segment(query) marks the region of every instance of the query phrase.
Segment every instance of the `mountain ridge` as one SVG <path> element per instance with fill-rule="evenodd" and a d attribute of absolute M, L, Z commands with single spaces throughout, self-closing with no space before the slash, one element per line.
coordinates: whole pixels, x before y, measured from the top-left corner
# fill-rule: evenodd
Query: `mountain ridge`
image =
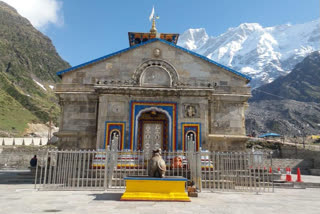
<path fill-rule="evenodd" d="M 54 73 L 71 66 L 59 56 L 50 39 L 34 28 L 28 20 L 19 15 L 15 9 L 0 0 L 0 131 L 0 135 L 9 136 L 22 136 L 29 123 L 40 123 L 44 124 L 51 120 L 56 124 L 58 124 L 59 110 L 56 97 L 53 90 L 55 83 L 61 81 Z"/>
<path fill-rule="evenodd" d="M 307 55 L 314 51 L 320 50 L 320 18 L 313 21 L 301 24 L 293 25 L 279 25 L 271 27 L 263 27 L 257 23 L 243 23 L 236 27 L 230 28 L 225 32 L 215 37 L 208 35 L 204 28 L 194 29 L 189 29 L 182 34 L 179 39 L 178 45 L 203 55 L 226 66 L 230 67 L 252 77 L 253 79 L 250 84 L 254 88 L 267 83 L 271 82 L 278 77 L 288 74 L 296 64 L 303 60 Z"/>
<path fill-rule="evenodd" d="M 258 132 L 258 133 L 273 132 L 279 133 L 284 135 L 299 136 L 310 134 L 320 134 L 320 51 L 315 51 L 302 60 L 302 62 L 298 63 L 290 73 L 285 76 L 278 78 L 272 82 L 264 85 L 252 91 L 253 96 L 249 101 L 249 109 L 246 113 L 246 125 L 247 133 Z"/>
<path fill-rule="evenodd" d="M 262 100 L 270 100 L 289 99 L 304 102 L 313 102 L 320 103 L 320 51 L 315 51 L 306 57 L 302 62 L 298 63 L 292 71 L 288 75 L 280 77 L 270 83 L 253 90 L 252 91 L 253 96 L 251 100 L 253 101 Z"/>

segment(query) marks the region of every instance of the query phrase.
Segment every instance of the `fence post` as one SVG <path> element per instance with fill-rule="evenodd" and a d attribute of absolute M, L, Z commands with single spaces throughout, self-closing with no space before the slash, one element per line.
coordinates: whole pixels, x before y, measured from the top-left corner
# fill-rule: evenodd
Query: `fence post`
<path fill-rule="evenodd" d="M 105 159 L 104 162 L 104 185 L 103 183 L 104 187 L 104 190 L 108 189 L 107 188 L 107 174 L 108 176 L 107 169 L 107 165 L 108 153 L 106 149 L 104 152 Z"/>
<path fill-rule="evenodd" d="M 197 152 L 196 153 L 196 177 L 197 185 L 200 193 L 202 189 L 202 181 L 201 176 L 202 178 L 201 173 L 202 173 L 201 168 L 201 152 L 199 151 Z"/>
<path fill-rule="evenodd" d="M 37 185 L 38 175 L 38 167 L 39 161 L 37 161 L 35 173 L 35 187 L 33 188 L 37 189 Z M 39 156 L 38 155 L 38 157 L 39 157 Z"/>
<path fill-rule="evenodd" d="M 272 188 L 272 192 L 274 192 L 274 180 L 273 171 L 271 174 Z M 273 162 L 272 157 L 273 159 L 272 155 L 273 153 L 271 150 L 270 155 L 271 163 L 271 167 L 273 170 Z"/>

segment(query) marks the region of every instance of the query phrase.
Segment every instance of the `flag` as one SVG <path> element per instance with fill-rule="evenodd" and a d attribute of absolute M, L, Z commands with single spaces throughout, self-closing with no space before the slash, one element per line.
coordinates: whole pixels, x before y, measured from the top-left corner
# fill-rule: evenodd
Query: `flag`
<path fill-rule="evenodd" d="M 151 21 L 154 16 L 154 7 L 153 5 L 152 11 L 149 17 L 149 21 Z"/>

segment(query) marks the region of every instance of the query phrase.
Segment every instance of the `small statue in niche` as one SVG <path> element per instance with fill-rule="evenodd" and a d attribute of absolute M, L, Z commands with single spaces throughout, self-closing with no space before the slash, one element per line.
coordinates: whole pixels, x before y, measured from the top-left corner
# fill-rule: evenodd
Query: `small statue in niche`
<path fill-rule="evenodd" d="M 165 161 L 162 159 L 161 154 L 161 149 L 159 148 L 160 149 L 153 150 L 153 154 L 151 160 L 150 158 L 149 167 L 148 173 L 150 177 L 158 177 L 163 178 L 165 177 L 166 167 Z"/>
<path fill-rule="evenodd" d="M 186 108 L 186 116 L 189 117 L 194 117 L 196 113 L 195 107 L 190 105 L 189 104 Z"/>

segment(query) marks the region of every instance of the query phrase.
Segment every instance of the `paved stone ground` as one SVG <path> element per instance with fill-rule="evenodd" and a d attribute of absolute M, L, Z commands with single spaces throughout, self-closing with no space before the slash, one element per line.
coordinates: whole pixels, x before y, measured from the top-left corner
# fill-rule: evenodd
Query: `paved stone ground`
<path fill-rule="evenodd" d="M 201 193 L 198 198 L 192 198 L 192 202 L 187 203 L 183 202 L 123 202 L 119 201 L 121 193 L 117 192 L 83 191 L 38 191 L 33 189 L 34 185 L 0 185 L 0 213 L 10 214 L 49 213 L 84 214 L 105 213 L 125 213 L 129 214 L 142 213 L 162 214 L 169 213 L 217 213 L 221 214 L 228 213 L 247 213 L 245 214 L 256 213 L 260 214 L 269 213 L 275 213 L 279 214 L 286 213 L 302 214 L 313 213 L 320 214 L 320 188 L 308 189 L 275 189 L 275 193 L 264 193 L 260 194 L 250 193 L 234 193 L 230 192 L 216 193 Z"/>
<path fill-rule="evenodd" d="M 314 183 L 320 183 L 320 176 L 306 175 L 302 175 L 301 177 L 303 182 Z M 292 179 L 295 181 L 297 177 L 297 175 L 296 174 L 292 174 Z M 285 176 L 286 175 L 281 176 L 284 178 Z"/>

